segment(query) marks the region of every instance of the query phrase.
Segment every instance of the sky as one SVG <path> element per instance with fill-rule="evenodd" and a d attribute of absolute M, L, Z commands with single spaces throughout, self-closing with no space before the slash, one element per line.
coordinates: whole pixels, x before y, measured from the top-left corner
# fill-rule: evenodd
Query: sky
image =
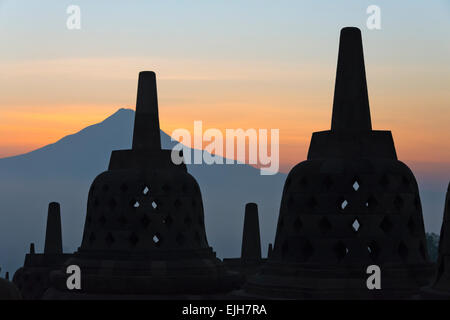
<path fill-rule="evenodd" d="M 330 129 L 331 115 L 340 28 L 347 26 L 358 26 L 362 31 L 373 128 L 379 130 L 392 130 L 399 158 L 408 163 L 418 163 L 433 172 L 433 168 L 450 168 L 450 0 L 415 1 L 347 0 L 301 1 L 229 0 L 154 1 L 50 0 L 0 0 L 0 158 L 24 153 L 56 141 L 89 125 L 99 122 L 121 108 L 135 108 L 138 71 L 151 70 L 157 72 L 160 121 L 162 130 L 169 134 L 178 128 L 193 129 L 194 120 L 203 120 L 203 128 L 234 129 L 280 129 L 280 165 L 284 171 L 305 158 L 312 132 Z M 68 5 L 78 5 L 81 10 L 81 30 L 69 30 L 66 26 Z M 366 25 L 368 5 L 378 5 L 381 11 L 381 30 L 369 30 Z"/>

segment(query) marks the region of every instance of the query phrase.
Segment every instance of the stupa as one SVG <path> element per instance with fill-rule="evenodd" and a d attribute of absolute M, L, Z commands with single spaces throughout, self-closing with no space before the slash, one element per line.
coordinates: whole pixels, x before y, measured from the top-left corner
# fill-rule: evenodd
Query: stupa
<path fill-rule="evenodd" d="M 245 287 L 246 294 L 264 297 L 279 298 L 310 299 L 408 298 L 429 281 L 433 269 L 428 259 L 421 205 L 418 188 L 414 175 L 406 165 L 398 160 L 391 132 L 372 130 L 362 44 L 361 33 L 358 28 L 346 27 L 341 30 L 331 129 L 313 134 L 306 161 L 300 163 L 291 170 L 285 182 L 273 251 L 259 274 L 249 279 Z M 369 290 L 366 283 L 369 276 L 366 272 L 369 265 L 378 265 L 381 270 L 381 290 Z"/>
<path fill-rule="evenodd" d="M 261 254 L 261 244 L 258 211 L 258 207 L 256 203 L 247 203 L 245 207 L 244 223 L 243 230 L 241 252 L 241 258 L 227 258 L 223 260 L 224 264 L 230 269 L 243 275 L 248 276 L 256 273 L 260 267 L 266 260 Z"/>
<path fill-rule="evenodd" d="M 432 299 L 450 299 L 450 182 L 449 184 L 446 196 L 443 219 L 440 236 L 439 245 L 437 269 L 436 275 L 434 280 L 430 287 L 423 288 L 422 296 L 423 298 Z"/>
<path fill-rule="evenodd" d="M 62 243 L 61 218 L 60 211 L 60 204 L 56 202 L 51 202 L 48 207 L 48 211 L 44 252 L 42 253 L 36 253 L 34 243 L 30 244 L 30 252 L 25 257 L 24 266 L 17 270 L 14 275 L 13 281 L 19 289 L 24 299 L 31 300 L 36 300 L 41 299 L 43 295 L 50 285 L 49 278 L 51 271 L 58 270 L 72 254 L 63 254 Z"/>
<path fill-rule="evenodd" d="M 53 274 L 53 288 L 47 292 L 46 298 L 90 299 L 103 298 L 181 298 L 185 295 L 201 294 L 214 294 L 231 290 L 236 284 L 236 277 L 226 271 L 222 263 L 208 244 L 206 236 L 201 192 L 196 180 L 188 173 L 184 163 L 177 165 L 172 162 L 171 157 L 172 150 L 161 150 L 157 96 L 156 77 L 154 72 L 145 71 L 139 74 L 138 88 L 132 149 L 112 152 L 108 170 L 95 178 L 89 191 L 85 226 L 81 246 L 71 259 L 65 265 L 78 265 L 81 270 L 81 290 L 68 290 L 66 286 L 67 275 L 64 269 Z"/>

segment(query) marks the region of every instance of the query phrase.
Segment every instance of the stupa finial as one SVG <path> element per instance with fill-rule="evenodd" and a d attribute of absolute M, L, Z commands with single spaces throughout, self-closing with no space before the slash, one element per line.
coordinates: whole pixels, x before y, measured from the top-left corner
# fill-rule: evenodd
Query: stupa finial
<path fill-rule="evenodd" d="M 158 111 L 156 76 L 154 72 L 150 71 L 142 71 L 139 75 L 137 98 L 132 149 L 161 149 L 159 120 Z"/>
<path fill-rule="evenodd" d="M 241 254 L 241 258 L 245 260 L 261 260 L 261 250 L 260 235 L 258 213 L 258 208 L 256 203 L 247 203 L 245 209 L 244 225 L 243 232 L 243 236 Z"/>
<path fill-rule="evenodd" d="M 59 203 L 55 202 L 51 202 L 49 205 L 48 210 L 47 225 L 45 243 L 44 253 L 49 254 L 62 254 L 62 241 L 61 224 L 60 207 Z M 34 251 L 34 245 L 33 248 Z"/>
<path fill-rule="evenodd" d="M 361 32 L 357 27 L 346 27 L 341 30 L 335 88 L 331 130 L 335 132 L 352 131 L 368 131 L 372 130 L 366 78 L 363 51 Z"/>

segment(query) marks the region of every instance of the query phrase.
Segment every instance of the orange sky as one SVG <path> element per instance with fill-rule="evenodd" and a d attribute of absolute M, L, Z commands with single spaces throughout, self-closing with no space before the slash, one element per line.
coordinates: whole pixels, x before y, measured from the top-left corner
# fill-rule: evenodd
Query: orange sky
<path fill-rule="evenodd" d="M 203 120 L 203 129 L 218 128 L 225 134 L 225 129 L 252 128 L 280 129 L 280 155 L 282 168 L 285 172 L 290 166 L 305 158 L 312 131 L 329 130 L 335 70 L 334 61 L 326 65 L 281 64 L 276 67 L 257 63 L 243 65 L 226 61 L 201 64 L 197 61 L 168 61 L 164 59 L 139 59 L 90 59 L 54 60 L 34 62 L 32 67 L 23 63 L 3 67 L 21 71 L 7 78 L 0 76 L 1 86 L 6 89 L 0 100 L 2 105 L 0 123 L 0 157 L 18 154 L 35 149 L 104 119 L 121 107 L 134 108 L 138 72 L 146 65 L 157 71 L 161 129 L 169 134 L 178 127 L 192 130 L 194 120 Z M 448 103 L 450 96 L 441 82 L 447 80 L 450 84 L 450 75 L 445 75 L 438 81 L 427 81 L 428 90 L 419 90 L 427 71 L 415 68 L 414 75 L 408 67 L 400 68 L 394 72 L 368 64 L 367 69 L 373 128 L 392 130 L 400 159 L 407 161 L 450 162 L 450 148 L 446 147 L 450 139 Z M 26 95 L 21 93 L 22 88 L 32 88 Z M 391 87 L 397 83 L 408 83 L 403 86 L 397 84 L 395 90 Z"/>
<path fill-rule="evenodd" d="M 144 69 L 157 72 L 161 128 L 168 134 L 178 128 L 192 129 L 194 121 L 202 119 L 204 129 L 279 129 L 281 162 L 284 171 L 305 158 L 312 132 L 330 129 L 330 124 L 340 27 L 349 25 L 358 26 L 362 31 L 373 129 L 392 130 L 399 158 L 408 162 L 450 163 L 450 40 L 450 7 L 447 1 L 414 2 L 380 0 L 382 29 L 374 31 L 366 28 L 368 1 L 347 1 L 345 5 L 338 5 L 336 1 L 265 1 L 263 6 L 260 1 L 221 1 L 178 3 L 143 1 L 132 6 L 126 1 L 107 2 L 78 0 L 83 14 L 82 30 L 69 32 L 66 27 L 66 4 L 60 1 L 15 1 L 0 1 L 0 36 L 5 44 L 0 51 L 0 157 L 12 156 L 33 150 L 101 121 L 122 107 L 134 108 L 138 73 Z"/>

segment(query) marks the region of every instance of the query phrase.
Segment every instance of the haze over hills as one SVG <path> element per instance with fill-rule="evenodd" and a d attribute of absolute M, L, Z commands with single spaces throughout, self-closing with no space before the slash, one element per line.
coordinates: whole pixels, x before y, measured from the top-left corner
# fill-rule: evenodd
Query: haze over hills
<path fill-rule="evenodd" d="M 54 201 L 61 202 L 64 250 L 71 253 L 80 245 L 85 218 L 88 190 L 93 179 L 107 168 L 111 151 L 121 149 L 129 149 L 131 145 L 134 120 L 134 111 L 129 109 L 121 109 L 102 122 L 88 127 L 75 134 L 67 136 L 57 142 L 23 155 L 0 159 L 0 265 L 2 272 L 7 271 L 14 272 L 22 263 L 30 242 L 35 242 L 37 251 L 43 250 L 47 209 L 48 203 Z M 242 234 L 244 207 L 247 202 L 257 202 L 259 207 L 263 254 L 266 254 L 268 242 L 273 242 L 281 197 L 286 174 L 281 173 L 271 176 L 261 176 L 259 170 L 251 166 L 242 164 L 228 165 L 188 165 L 188 170 L 197 180 L 201 188 L 205 212 L 206 229 L 209 243 L 221 257 L 239 257 Z M 419 165 L 413 164 L 412 168 L 418 178 L 427 231 L 439 232 L 443 211 L 445 192 L 449 178 L 448 165 L 431 172 L 424 170 L 414 171 Z M 171 149 L 175 144 L 165 132 L 161 131 L 161 141 L 164 149 Z M 303 155 L 298 161 L 302 161 L 307 155 Z"/>

